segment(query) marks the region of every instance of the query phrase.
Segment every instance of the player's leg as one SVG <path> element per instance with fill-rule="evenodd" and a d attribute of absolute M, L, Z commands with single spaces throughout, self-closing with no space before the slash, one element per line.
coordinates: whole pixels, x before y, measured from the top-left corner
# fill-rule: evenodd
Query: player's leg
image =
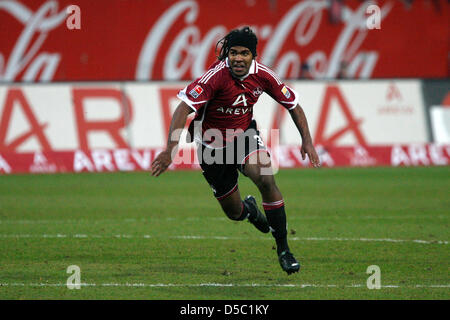
<path fill-rule="evenodd" d="M 228 194 L 223 195 L 225 196 L 216 197 L 222 209 L 229 219 L 238 221 L 243 220 L 247 217 L 243 209 L 243 206 L 239 190 L 237 187 Z"/>
<path fill-rule="evenodd" d="M 257 207 L 255 199 L 252 197 L 248 197 L 244 200 L 242 200 L 238 189 L 232 193 L 225 197 L 217 198 L 223 210 L 228 217 L 233 220 L 240 221 L 246 219 L 250 222 L 260 231 L 267 234 L 270 230 L 266 217 L 261 213 Z"/>
<path fill-rule="evenodd" d="M 273 174 L 270 156 L 259 134 L 257 127 L 256 121 L 253 120 L 246 132 L 237 139 L 237 153 L 238 156 L 239 170 L 253 181 L 258 188 L 262 197 L 264 210 L 269 224 L 272 229 L 272 233 L 276 240 L 277 244 L 277 251 L 280 255 L 284 251 L 289 251 L 287 240 L 286 217 L 284 209 L 284 204 L 282 195 L 275 182 Z"/>
<path fill-rule="evenodd" d="M 277 244 L 277 250 L 278 254 L 289 249 L 287 241 L 287 229 L 286 216 L 284 208 L 284 203 L 282 195 L 276 184 L 274 176 L 271 174 L 271 164 L 269 155 L 265 150 L 261 150 L 250 155 L 247 159 L 244 166 L 243 171 L 246 176 L 250 178 L 257 187 L 261 194 L 263 206 L 268 221 Z"/>
<path fill-rule="evenodd" d="M 288 245 L 287 234 L 287 222 L 283 197 L 276 184 L 271 168 L 271 163 L 269 154 L 264 150 L 251 153 L 246 159 L 243 169 L 244 174 L 250 178 L 254 182 L 261 194 L 263 202 L 263 207 L 274 238 L 275 238 L 280 265 L 288 274 L 299 271 L 300 266 L 298 262 L 291 253 Z"/>
<path fill-rule="evenodd" d="M 259 211 L 257 207 L 256 202 L 253 197 L 248 197 L 244 200 L 241 199 L 241 196 L 236 183 L 236 187 L 227 192 L 222 195 L 216 191 L 215 195 L 222 208 L 222 209 L 229 219 L 237 221 L 241 221 L 246 219 L 250 222 L 260 231 L 267 234 L 270 230 L 269 225 L 265 216 Z"/>
<path fill-rule="evenodd" d="M 203 171 L 203 175 L 211 187 L 215 196 L 227 217 L 233 220 L 240 221 L 246 219 L 253 223 L 258 230 L 264 233 L 268 233 L 270 230 L 265 216 L 257 209 L 256 202 L 253 204 L 250 199 L 241 200 L 241 198 L 238 187 L 238 178 L 239 174 L 235 164 L 217 163 L 210 163 L 203 162 L 200 164 Z M 202 153 L 198 153 L 198 158 L 203 157 L 204 148 L 198 150 L 198 151 L 202 150 Z M 214 155 L 219 154 L 218 157 L 222 157 L 222 151 L 216 151 Z"/>

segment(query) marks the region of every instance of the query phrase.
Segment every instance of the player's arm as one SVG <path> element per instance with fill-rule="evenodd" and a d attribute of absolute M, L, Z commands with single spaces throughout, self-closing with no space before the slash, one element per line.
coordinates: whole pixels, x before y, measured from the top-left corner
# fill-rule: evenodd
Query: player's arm
<path fill-rule="evenodd" d="M 265 86 L 264 91 L 267 93 L 276 101 L 289 111 L 292 119 L 296 126 L 302 138 L 302 146 L 301 151 L 302 157 L 304 160 L 307 154 L 313 167 L 320 167 L 320 161 L 313 145 L 306 117 L 304 112 L 299 103 L 298 94 L 288 86 L 284 84 L 278 76 L 271 70 L 267 67 L 261 64 L 258 64 L 259 70 L 258 72 L 264 80 Z"/>
<path fill-rule="evenodd" d="M 304 161 L 306 153 L 310 160 L 311 164 L 315 167 L 320 167 L 320 161 L 316 151 L 314 147 L 310 133 L 308 123 L 305 114 L 303 110 L 298 103 L 295 108 L 289 110 L 291 117 L 297 128 L 301 136 L 302 140 L 302 146 L 301 150 L 302 158 Z"/>
<path fill-rule="evenodd" d="M 157 177 L 166 170 L 172 161 L 172 154 L 175 155 L 176 153 L 182 130 L 186 123 L 188 115 L 193 112 L 192 108 L 184 102 L 182 101 L 178 106 L 173 115 L 170 126 L 168 134 L 168 139 L 166 149 L 158 155 L 156 159 L 152 163 L 152 175 Z"/>

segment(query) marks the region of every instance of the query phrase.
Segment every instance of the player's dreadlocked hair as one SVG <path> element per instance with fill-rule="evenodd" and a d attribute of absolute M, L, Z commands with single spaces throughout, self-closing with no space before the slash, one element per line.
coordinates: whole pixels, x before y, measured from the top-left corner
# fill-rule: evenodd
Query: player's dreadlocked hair
<path fill-rule="evenodd" d="M 224 60 L 228 55 L 230 48 L 234 46 L 242 46 L 248 48 L 252 53 L 253 57 L 257 56 L 256 48 L 258 40 L 254 32 L 247 26 L 240 29 L 235 29 L 230 32 L 223 38 L 218 41 L 215 48 L 216 54 L 217 54 L 217 49 L 220 44 L 222 44 L 219 53 L 217 56 L 218 60 Z"/>

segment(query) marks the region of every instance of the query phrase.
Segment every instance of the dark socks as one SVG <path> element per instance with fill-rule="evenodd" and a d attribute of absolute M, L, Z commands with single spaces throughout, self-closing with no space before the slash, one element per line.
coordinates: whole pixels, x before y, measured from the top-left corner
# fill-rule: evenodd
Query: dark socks
<path fill-rule="evenodd" d="M 265 211 L 268 222 L 271 228 L 272 234 L 275 239 L 277 246 L 277 253 L 279 254 L 284 251 L 289 250 L 287 239 L 287 227 L 285 209 L 283 200 L 274 202 L 268 203 L 263 202 L 263 206 Z"/>

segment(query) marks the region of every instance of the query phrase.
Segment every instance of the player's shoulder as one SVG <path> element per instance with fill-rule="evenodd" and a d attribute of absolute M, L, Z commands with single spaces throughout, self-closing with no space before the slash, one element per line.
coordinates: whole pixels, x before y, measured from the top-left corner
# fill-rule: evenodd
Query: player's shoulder
<path fill-rule="evenodd" d="M 271 82 L 274 81 L 279 85 L 283 83 L 282 81 L 276 73 L 276 72 L 267 66 L 255 60 L 256 66 L 256 74 L 260 77 Z"/>
<path fill-rule="evenodd" d="M 226 61 L 222 61 L 218 60 L 219 61 L 214 62 L 203 75 L 199 78 L 197 82 L 200 84 L 205 84 L 217 81 L 227 74 L 227 65 Z"/>

